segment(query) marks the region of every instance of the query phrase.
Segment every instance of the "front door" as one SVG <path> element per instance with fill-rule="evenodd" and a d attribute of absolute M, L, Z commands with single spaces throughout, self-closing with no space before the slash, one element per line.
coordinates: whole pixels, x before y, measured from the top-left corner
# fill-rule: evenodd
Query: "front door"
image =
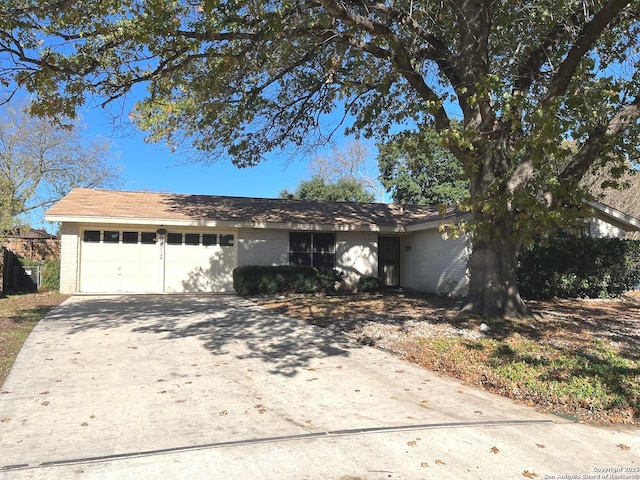
<path fill-rule="evenodd" d="M 378 274 L 382 281 L 383 286 L 392 287 L 400 287 L 400 237 L 392 237 L 380 236 L 378 239 L 378 265 L 379 269 Z"/>

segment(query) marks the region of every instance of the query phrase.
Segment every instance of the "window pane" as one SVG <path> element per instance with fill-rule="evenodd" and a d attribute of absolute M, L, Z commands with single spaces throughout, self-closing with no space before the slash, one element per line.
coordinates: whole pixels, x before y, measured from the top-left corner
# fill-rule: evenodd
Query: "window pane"
<path fill-rule="evenodd" d="M 141 243 L 144 244 L 154 244 L 156 241 L 156 233 L 154 232 L 142 232 L 141 235 Z"/>
<path fill-rule="evenodd" d="M 186 235 L 185 233 L 185 242 L 184 240 L 185 245 L 198 245 L 200 241 L 200 234 L 187 233 Z"/>
<path fill-rule="evenodd" d="M 182 244 L 182 234 L 180 233 L 168 233 L 167 236 L 167 243 L 170 244 L 174 245 L 178 245 Z"/>
<path fill-rule="evenodd" d="M 103 234 L 103 242 L 106 243 L 118 243 L 119 241 L 119 232 L 117 231 L 104 231 Z"/>
<path fill-rule="evenodd" d="M 205 246 L 217 245 L 217 235 L 215 234 L 203 234 L 202 237 L 202 244 Z"/>
<path fill-rule="evenodd" d="M 311 252 L 311 233 L 290 232 L 290 252 Z"/>
<path fill-rule="evenodd" d="M 85 242 L 99 242 L 100 240 L 100 231 L 86 230 L 88 231 L 84 231 L 83 240 Z"/>
<path fill-rule="evenodd" d="M 335 268 L 335 254 L 313 253 L 313 266 L 319 270 L 331 270 Z"/>
<path fill-rule="evenodd" d="M 313 236 L 313 253 L 335 253 L 335 235 L 332 233 L 315 233 Z"/>
<path fill-rule="evenodd" d="M 311 266 L 311 254 L 303 252 L 291 252 L 289 257 L 289 261 L 290 265 L 302 265 Z"/>
<path fill-rule="evenodd" d="M 233 246 L 234 244 L 234 235 L 232 234 L 221 234 L 220 237 L 220 245 L 223 246 Z"/>
<path fill-rule="evenodd" d="M 133 244 L 138 243 L 138 232 L 123 232 L 122 237 L 122 242 L 126 244 Z"/>

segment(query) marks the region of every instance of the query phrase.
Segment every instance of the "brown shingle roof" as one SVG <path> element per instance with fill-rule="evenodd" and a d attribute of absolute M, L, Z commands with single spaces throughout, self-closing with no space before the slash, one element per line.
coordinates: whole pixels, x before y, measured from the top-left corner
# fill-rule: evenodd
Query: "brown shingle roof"
<path fill-rule="evenodd" d="M 304 224 L 327 225 L 399 227 L 412 224 L 442 220 L 458 216 L 454 213 L 443 218 L 433 206 L 402 206 L 393 204 L 369 203 L 325 202 L 260 198 L 117 191 L 79 188 L 73 190 L 45 213 L 52 221 L 59 217 L 80 217 L 84 219 L 107 220 L 132 219 L 164 221 L 209 221 L 237 223 L 268 224 Z"/>

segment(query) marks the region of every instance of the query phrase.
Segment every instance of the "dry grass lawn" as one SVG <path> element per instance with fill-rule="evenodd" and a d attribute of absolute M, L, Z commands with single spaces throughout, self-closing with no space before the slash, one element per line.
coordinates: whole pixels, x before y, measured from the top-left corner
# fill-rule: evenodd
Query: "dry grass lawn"
<path fill-rule="evenodd" d="M 293 296 L 282 298 L 255 299 L 262 306 L 348 335 L 359 342 L 393 351 L 408 360 L 476 386 L 556 414 L 594 423 L 617 423 L 640 424 L 640 296 L 634 295 L 614 300 L 559 300 L 528 303 L 536 313 L 533 317 L 513 321 L 497 319 L 492 321 L 458 314 L 461 304 L 459 300 L 422 295 L 389 294 L 382 296 L 359 295 L 349 296 Z"/>
<path fill-rule="evenodd" d="M 0 297 L 0 385 L 1 387 L 22 345 L 35 325 L 50 311 L 65 300 L 68 296 L 52 292 L 42 292 L 40 293 L 18 294 Z"/>

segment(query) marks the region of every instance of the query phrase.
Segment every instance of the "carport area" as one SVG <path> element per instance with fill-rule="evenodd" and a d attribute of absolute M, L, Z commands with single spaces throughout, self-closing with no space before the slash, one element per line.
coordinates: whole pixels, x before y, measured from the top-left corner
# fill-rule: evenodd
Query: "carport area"
<path fill-rule="evenodd" d="M 262 309 L 239 297 L 212 295 L 143 295 L 135 296 L 74 296 L 42 320 L 28 339 L 0 393 L 0 478 L 117 478 L 154 479 L 243 478 L 313 479 L 526 478 L 526 472 L 540 477 L 563 474 L 589 475 L 602 468 L 628 468 L 640 476 L 640 432 L 635 428 L 601 428 L 573 423 L 439 376 L 385 352 L 332 337 L 324 330 Z"/>

